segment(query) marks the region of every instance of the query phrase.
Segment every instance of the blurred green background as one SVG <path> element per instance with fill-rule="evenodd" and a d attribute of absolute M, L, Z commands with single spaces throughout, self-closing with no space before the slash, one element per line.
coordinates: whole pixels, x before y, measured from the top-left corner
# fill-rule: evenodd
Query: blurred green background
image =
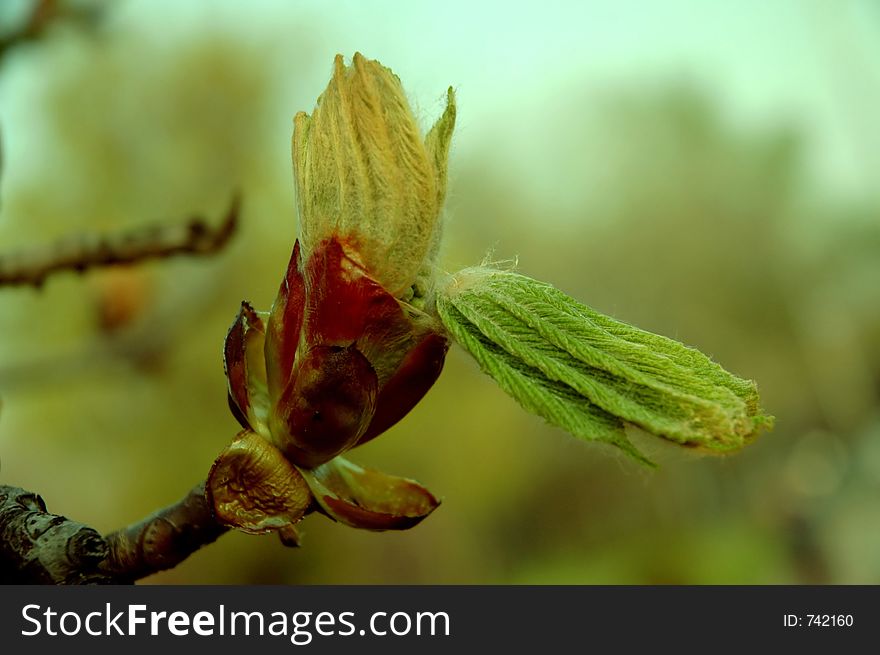
<path fill-rule="evenodd" d="M 0 254 L 36 246 L 70 234 L 110 231 L 202 213 L 219 219 L 236 187 L 243 191 L 242 229 L 218 256 L 51 277 L 43 289 L 0 288 L 0 482 L 39 491 L 51 509 L 109 532 L 175 500 L 200 479 L 238 428 L 227 408 L 220 345 L 242 299 L 269 308 L 297 234 L 289 143 L 293 113 L 312 109 L 330 74 L 333 54 L 360 51 L 396 70 L 424 126 L 440 112 L 447 85 L 458 90 L 459 118 L 451 156 L 444 263 L 450 271 L 480 261 L 489 250 L 605 313 L 696 346 L 740 376 L 754 379 L 778 427 L 733 457 L 696 456 L 636 434 L 639 444 L 662 466 L 646 472 L 603 446 L 582 443 L 526 414 L 455 348 L 437 385 L 411 415 L 381 438 L 352 453 L 352 460 L 420 480 L 443 498 L 443 505 L 419 527 L 404 533 L 363 533 L 312 515 L 304 522 L 305 548 L 286 550 L 275 537 L 228 534 L 175 569 L 146 580 L 164 583 L 880 583 L 880 5 L 875 2 L 590 2 L 490 3 L 125 1 L 102 4 L 98 23 L 59 20 L 40 39 L 11 48 L 0 62 L 0 132 L 3 148 Z M 27 14 L 31 0 L 2 2 L 0 22 L 8 32 Z"/>

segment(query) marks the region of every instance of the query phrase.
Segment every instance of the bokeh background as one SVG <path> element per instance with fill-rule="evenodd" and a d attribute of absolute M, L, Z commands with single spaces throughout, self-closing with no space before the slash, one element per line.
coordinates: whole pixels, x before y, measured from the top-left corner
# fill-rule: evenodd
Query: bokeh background
<path fill-rule="evenodd" d="M 449 271 L 478 262 L 490 251 L 498 258 L 518 258 L 521 272 L 548 281 L 600 311 L 696 346 L 735 373 L 755 380 L 778 427 L 733 457 L 696 456 L 636 435 L 661 469 L 647 472 L 605 447 L 578 442 L 519 409 L 460 350 L 452 350 L 439 382 L 412 414 L 381 438 L 351 454 L 355 461 L 420 480 L 445 499 L 439 510 L 409 533 L 359 533 L 315 515 L 306 519 L 304 549 L 285 549 L 276 538 L 230 534 L 147 583 L 880 583 L 880 4 L 871 1 L 617 2 L 236 2 L 125 0 L 67 4 L 98 11 L 97 20 L 58 19 L 39 39 L 8 48 L 0 62 L 0 131 L 3 148 L 0 254 L 35 247 L 72 234 L 114 231 L 201 213 L 219 220 L 235 188 L 245 197 L 241 229 L 228 248 L 210 259 L 176 259 L 129 268 L 52 277 L 42 289 L 0 287 L 0 481 L 40 492 L 51 509 L 109 532 L 175 500 L 201 478 L 238 427 L 227 409 L 220 353 L 223 338 L 242 298 L 269 308 L 297 234 L 289 146 L 293 113 L 311 109 L 329 77 L 333 55 L 358 51 L 395 69 L 425 127 L 440 113 L 447 85 L 458 90 L 459 119 L 451 156 L 445 264 Z M 32 0 L 0 2 L 0 24 L 7 34 L 28 15 Z"/>

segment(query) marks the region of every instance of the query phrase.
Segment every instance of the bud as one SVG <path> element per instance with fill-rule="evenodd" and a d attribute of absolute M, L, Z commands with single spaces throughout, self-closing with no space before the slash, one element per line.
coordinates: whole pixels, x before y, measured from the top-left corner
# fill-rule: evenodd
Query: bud
<path fill-rule="evenodd" d="M 269 317 L 265 337 L 265 353 L 269 411 L 269 438 L 296 464 L 311 468 L 380 433 L 401 419 L 424 395 L 439 375 L 448 346 L 436 318 L 391 296 L 362 268 L 336 238 L 330 238 L 314 249 L 309 260 L 300 271 L 299 248 L 295 248 L 288 272 Z"/>
<path fill-rule="evenodd" d="M 352 447 L 368 428 L 375 411 L 377 391 L 377 376 L 369 362 L 353 344 L 346 347 L 335 345 L 317 345 L 308 349 L 297 363 L 296 373 L 277 402 L 278 412 L 272 416 L 279 420 L 273 433 L 283 435 L 278 444 L 292 460 L 305 465 L 321 463 Z"/>
<path fill-rule="evenodd" d="M 278 449 L 252 431 L 245 430 L 217 457 L 206 482 L 206 496 L 216 521 L 252 535 L 276 531 L 286 546 L 299 546 L 297 526 L 304 516 L 313 511 L 319 511 L 334 520 L 356 528 L 378 531 L 407 529 L 416 525 L 439 506 L 440 501 L 425 488 L 415 481 L 364 468 L 338 457 L 313 470 L 300 470 L 291 464 Z"/>
<path fill-rule="evenodd" d="M 450 89 L 446 111 L 423 141 L 396 75 L 357 53 L 350 68 L 337 56 L 332 80 L 321 96 L 312 117 L 300 112 L 295 119 L 293 158 L 300 213 L 300 235 L 267 324 L 265 347 L 269 410 L 268 437 L 296 464 L 311 469 L 392 426 L 417 403 L 439 375 L 448 345 L 436 317 L 423 311 L 430 302 L 435 257 L 440 237 L 439 215 L 446 188 L 446 167 L 455 114 L 454 98 Z"/>
<path fill-rule="evenodd" d="M 334 76 L 311 117 L 301 112 L 294 121 L 293 156 L 300 215 L 300 233 L 271 312 L 256 312 L 245 302 L 227 337 L 224 355 L 232 412 L 247 431 L 216 460 L 208 488 L 216 514 L 226 523 L 247 531 L 279 529 L 296 541 L 294 525 L 311 507 L 349 525 L 373 530 L 402 529 L 418 523 L 440 503 L 418 483 L 356 466 L 337 455 L 382 433 L 408 413 L 434 383 L 442 370 L 448 343 L 432 305 L 433 265 L 440 238 L 439 215 L 446 189 L 446 164 L 456 110 L 451 89 L 443 115 L 423 141 L 397 78 L 389 70 L 356 54 L 351 68 L 336 57 Z M 292 496 L 288 502 L 263 502 L 275 489 Z M 253 480 L 252 490 L 240 482 Z M 307 485 L 308 503 L 301 497 Z"/>
<path fill-rule="evenodd" d="M 449 88 L 446 110 L 423 140 L 398 78 L 388 69 L 356 52 L 352 66 L 345 66 L 341 55 L 336 56 L 332 80 L 320 98 L 311 117 L 302 111 L 296 115 L 292 147 L 300 222 L 300 240 L 306 260 L 323 241 L 334 236 L 356 253 L 356 260 L 395 298 L 406 294 L 421 274 L 431 277 L 430 268 L 440 237 L 439 215 L 445 196 L 448 152 L 455 119 L 454 93 Z"/>

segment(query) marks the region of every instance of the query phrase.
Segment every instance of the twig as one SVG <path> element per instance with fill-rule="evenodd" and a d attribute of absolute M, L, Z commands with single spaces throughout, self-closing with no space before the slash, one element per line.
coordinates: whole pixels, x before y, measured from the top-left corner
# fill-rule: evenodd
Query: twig
<path fill-rule="evenodd" d="M 39 584 L 86 584 L 131 583 L 150 574 L 176 566 L 199 548 L 213 542 L 228 529 L 215 521 L 204 495 L 204 482 L 193 488 L 183 499 L 128 527 L 102 537 L 93 529 L 80 523 L 47 512 L 43 500 L 37 495 L 16 487 L 0 486 L 0 583 Z"/>
<path fill-rule="evenodd" d="M 204 482 L 196 486 L 181 500 L 128 527 L 103 537 L 91 527 L 49 512 L 40 496 L 17 487 L 0 485 L 0 584 L 91 584 L 130 583 L 153 573 L 176 566 L 201 547 L 212 542 L 229 529 L 215 520 L 205 497 Z M 162 258 L 179 254 L 202 255 L 213 254 L 223 248 L 237 229 L 240 199 L 237 193 L 224 219 L 215 227 L 197 215 L 185 223 L 158 225 L 114 235 L 80 235 L 61 241 L 50 247 L 0 257 L 0 286 L 32 285 L 39 288 L 48 276 L 65 269 L 81 272 L 94 267 L 133 264 L 147 259 Z M 92 22 L 98 17 L 98 11 L 68 7 L 57 0 L 36 0 L 29 16 L 20 29 L 0 37 L 0 59 L 15 45 L 40 38 L 52 22 L 61 17 Z"/>
<path fill-rule="evenodd" d="M 0 59 L 11 48 L 21 43 L 39 39 L 50 25 L 60 19 L 69 19 L 85 24 L 94 23 L 100 17 L 102 8 L 85 5 L 70 4 L 57 0 L 36 0 L 33 4 L 30 14 L 20 28 L 0 37 Z"/>
<path fill-rule="evenodd" d="M 236 194 L 224 219 L 214 228 L 204 218 L 197 216 L 184 223 L 155 225 L 114 235 L 80 235 L 60 241 L 50 247 L 0 256 L 0 286 L 32 285 L 39 288 L 48 276 L 60 271 L 69 270 L 82 272 L 90 268 L 117 265 L 129 265 L 148 259 L 163 258 L 179 254 L 206 255 L 215 253 L 224 247 L 237 228 L 240 203 L 240 197 Z"/>
<path fill-rule="evenodd" d="M 165 508 L 137 523 L 107 535 L 105 539 L 110 552 L 101 568 L 113 575 L 119 580 L 131 582 L 156 572 L 176 566 L 199 548 L 212 542 L 229 529 L 217 523 L 205 497 L 205 485 L 203 481 L 194 487 L 186 496 L 175 504 Z"/>
<path fill-rule="evenodd" d="M 112 577 L 100 571 L 99 566 L 109 552 L 105 541 L 96 531 L 82 524 L 47 512 L 43 500 L 37 495 L 16 487 L 0 486 L 0 582 L 7 584 L 19 583 L 44 584 L 97 584 L 114 582 Z"/>

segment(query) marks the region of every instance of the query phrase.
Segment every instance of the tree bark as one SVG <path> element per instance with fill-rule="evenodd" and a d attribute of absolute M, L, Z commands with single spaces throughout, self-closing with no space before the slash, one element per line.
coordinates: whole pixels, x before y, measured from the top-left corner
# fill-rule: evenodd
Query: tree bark
<path fill-rule="evenodd" d="M 0 486 L 0 584 L 129 584 L 150 574 L 176 566 L 201 547 L 213 542 L 228 529 L 216 521 L 207 502 L 203 482 L 194 487 L 184 498 L 137 523 L 103 537 L 95 530 L 83 524 L 48 512 L 44 502 L 38 495 L 16 487 Z"/>

